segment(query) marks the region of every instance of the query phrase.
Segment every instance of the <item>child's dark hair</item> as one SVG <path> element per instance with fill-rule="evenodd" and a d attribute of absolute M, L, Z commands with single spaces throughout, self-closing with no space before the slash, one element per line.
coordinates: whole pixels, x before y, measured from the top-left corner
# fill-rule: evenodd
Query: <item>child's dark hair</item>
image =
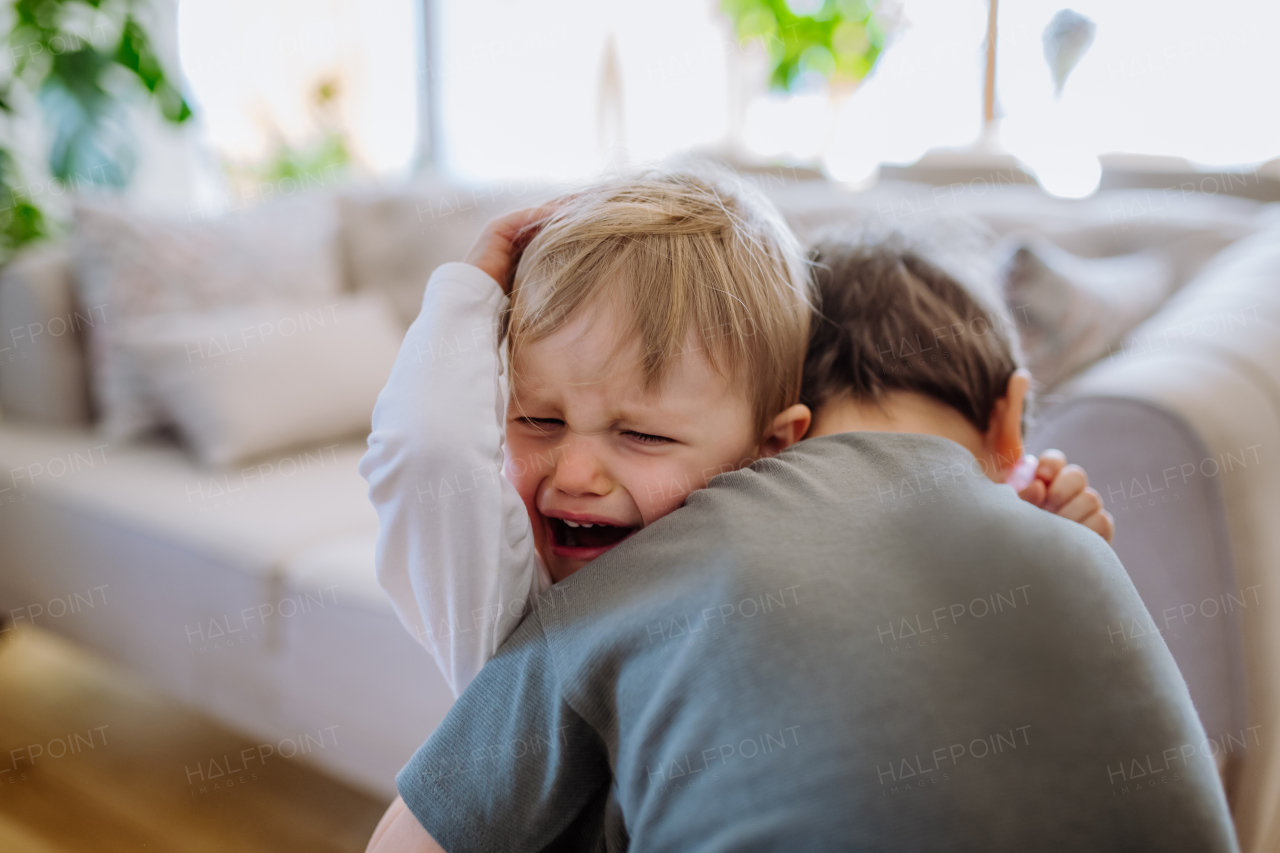
<path fill-rule="evenodd" d="M 997 298 L 982 299 L 896 236 L 874 239 L 835 235 L 819 240 L 810 251 L 819 305 L 812 322 L 803 379 L 802 401 L 812 409 L 845 396 L 860 402 L 877 402 L 887 391 L 902 390 L 922 393 L 955 409 L 980 431 L 985 433 L 994 404 L 1005 395 L 1009 378 L 1020 365 L 1016 332 L 1003 302 Z"/>

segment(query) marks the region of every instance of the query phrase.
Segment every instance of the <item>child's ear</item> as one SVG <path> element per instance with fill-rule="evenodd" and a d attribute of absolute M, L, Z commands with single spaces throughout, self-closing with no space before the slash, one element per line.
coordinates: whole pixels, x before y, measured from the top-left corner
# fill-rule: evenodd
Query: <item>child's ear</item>
<path fill-rule="evenodd" d="M 990 415 L 988 429 L 983 439 L 989 463 L 988 476 L 996 482 L 1003 483 L 1023 456 L 1022 425 L 1024 406 L 1031 381 L 1031 374 L 1025 369 L 1020 368 L 1013 373 L 1008 382 L 1005 395 L 996 402 Z"/>
<path fill-rule="evenodd" d="M 761 458 L 774 456 L 802 439 L 809 427 L 812 415 L 808 407 L 799 403 L 788 408 L 776 416 L 757 449 Z"/>

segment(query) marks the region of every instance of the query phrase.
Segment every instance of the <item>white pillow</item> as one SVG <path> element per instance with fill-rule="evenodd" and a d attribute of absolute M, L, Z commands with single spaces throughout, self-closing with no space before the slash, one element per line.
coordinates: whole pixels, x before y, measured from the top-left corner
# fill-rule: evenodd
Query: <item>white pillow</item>
<path fill-rule="evenodd" d="M 149 316 L 132 322 L 121 339 L 131 368 L 146 380 L 167 416 L 202 463 L 216 467 L 291 446 L 367 432 L 376 398 L 388 377 L 404 334 L 384 296 L 368 294 L 353 297 L 236 307 L 209 313 L 178 313 Z"/>
<path fill-rule="evenodd" d="M 160 415 L 144 384 L 121 355 L 121 335 L 134 319 L 156 313 L 209 310 L 217 307 L 275 300 L 306 299 L 338 294 L 343 284 L 339 220 L 335 204 L 330 196 L 316 195 L 273 203 L 248 212 L 212 219 L 168 219 L 144 215 L 117 203 L 79 203 L 74 214 L 73 251 L 80 305 L 104 319 L 86 330 L 90 387 L 101 419 L 100 428 L 110 441 L 127 441 L 161 425 Z"/>
<path fill-rule="evenodd" d="M 0 270 L 0 379 L 0 402 L 6 416 L 34 423 L 82 427 L 90 422 L 90 403 L 79 331 L 102 318 L 81 310 L 74 302 L 69 257 L 64 245 L 46 244 L 17 256 Z"/>

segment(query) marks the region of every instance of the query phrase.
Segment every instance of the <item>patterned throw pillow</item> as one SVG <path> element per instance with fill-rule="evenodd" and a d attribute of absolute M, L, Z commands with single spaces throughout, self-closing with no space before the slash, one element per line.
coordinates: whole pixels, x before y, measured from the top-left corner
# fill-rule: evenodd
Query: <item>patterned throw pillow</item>
<path fill-rule="evenodd" d="M 1174 267 L 1165 255 L 1152 251 L 1102 258 L 1082 258 L 1066 252 L 1044 238 L 1024 233 L 1011 235 L 995 248 L 996 262 L 1002 274 L 1007 302 L 1017 325 L 1029 368 L 1040 387 L 1047 390 L 1108 353 L 1109 348 L 1117 348 L 1127 333 L 1161 306 L 1175 287 Z"/>
<path fill-rule="evenodd" d="M 100 417 L 100 429 L 109 441 L 128 441 L 162 425 L 165 419 L 141 375 L 131 364 L 123 345 L 132 321 L 157 313 L 204 310 L 266 301 L 322 297 L 338 293 L 343 287 L 338 215 L 331 197 L 314 196 L 275 203 L 249 212 L 212 219 L 167 219 L 140 214 L 119 204 L 81 203 L 75 210 L 72 242 L 79 301 L 100 320 L 87 330 L 87 349 L 91 391 Z"/>
<path fill-rule="evenodd" d="M 352 289 L 357 292 L 380 292 L 389 298 L 406 330 L 419 313 L 427 280 L 435 269 L 446 262 L 460 261 L 488 219 L 522 208 L 535 206 L 559 193 L 551 185 L 521 185 L 480 189 L 427 181 L 400 188 L 368 187 L 343 193 L 338 200 L 343 226 L 344 249 Z"/>

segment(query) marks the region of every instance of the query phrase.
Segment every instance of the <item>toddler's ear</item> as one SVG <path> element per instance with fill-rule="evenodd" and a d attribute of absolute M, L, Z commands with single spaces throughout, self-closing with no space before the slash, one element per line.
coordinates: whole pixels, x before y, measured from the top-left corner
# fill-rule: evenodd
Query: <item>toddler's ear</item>
<path fill-rule="evenodd" d="M 1012 470 L 1022 459 L 1024 453 L 1021 430 L 1025 399 L 1030 387 L 1031 375 L 1027 370 L 1020 368 L 1013 373 L 1009 380 L 1005 395 L 997 401 L 990 415 L 988 430 L 982 438 L 989 462 L 988 476 L 996 482 L 1005 482 Z"/>
<path fill-rule="evenodd" d="M 808 407 L 797 403 L 776 416 L 759 447 L 759 456 L 763 458 L 774 456 L 802 439 L 808 430 L 812 416 Z"/>

